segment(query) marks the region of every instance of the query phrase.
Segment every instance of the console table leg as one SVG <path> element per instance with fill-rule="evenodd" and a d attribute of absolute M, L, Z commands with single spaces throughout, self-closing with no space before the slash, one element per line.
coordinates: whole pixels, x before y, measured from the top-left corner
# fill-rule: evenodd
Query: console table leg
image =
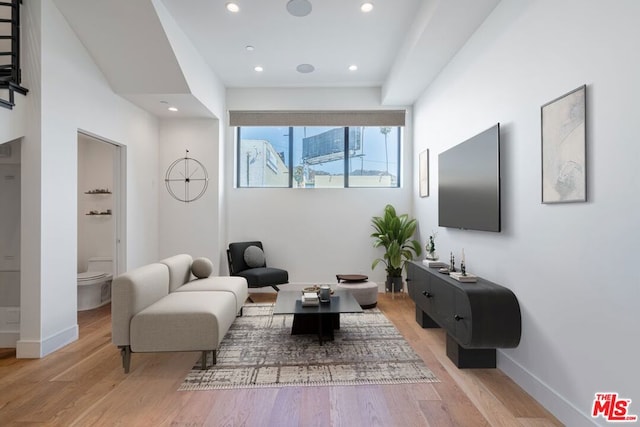
<path fill-rule="evenodd" d="M 492 348 L 484 349 L 466 349 L 462 347 L 447 333 L 446 344 L 446 352 L 448 357 L 454 362 L 457 367 L 462 369 L 467 368 L 496 368 L 496 349 Z"/>
<path fill-rule="evenodd" d="M 439 328 L 440 326 L 427 314 L 418 307 L 416 307 L 416 322 L 423 328 Z"/>

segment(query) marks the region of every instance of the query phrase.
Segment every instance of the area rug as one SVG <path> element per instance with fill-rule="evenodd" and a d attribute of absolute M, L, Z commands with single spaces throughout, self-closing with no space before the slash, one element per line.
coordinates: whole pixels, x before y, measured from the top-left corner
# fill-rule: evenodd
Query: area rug
<path fill-rule="evenodd" d="M 342 314 L 340 318 L 340 329 L 335 331 L 334 340 L 319 344 L 317 335 L 291 335 L 292 315 L 272 315 L 273 304 L 247 304 L 243 310 L 243 316 L 236 319 L 225 337 L 217 354 L 217 364 L 206 370 L 201 370 L 198 363 L 190 372 L 180 387 L 180 391 L 267 387 L 387 384 L 438 382 L 438 380 L 392 324 L 378 309 L 370 309 L 361 314 Z"/>

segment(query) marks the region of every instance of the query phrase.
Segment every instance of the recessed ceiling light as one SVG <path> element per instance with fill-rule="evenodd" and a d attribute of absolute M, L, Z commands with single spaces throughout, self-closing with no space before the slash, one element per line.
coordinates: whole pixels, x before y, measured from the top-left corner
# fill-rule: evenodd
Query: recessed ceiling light
<path fill-rule="evenodd" d="M 355 65 L 351 65 L 348 67 L 349 71 L 356 71 L 358 68 L 358 66 L 354 64 Z"/>
<path fill-rule="evenodd" d="M 238 4 L 231 2 L 227 2 L 225 8 L 230 12 L 235 13 L 239 12 L 240 8 L 239 8 Z"/>
<path fill-rule="evenodd" d="M 168 107 L 168 110 L 173 112 L 177 112 L 178 110 L 179 109 L 173 106 L 170 107 Z"/>
<path fill-rule="evenodd" d="M 290 14 L 297 17 L 302 17 L 308 15 L 312 10 L 312 4 L 307 0 L 289 0 L 286 6 L 287 9 Z"/>
<path fill-rule="evenodd" d="M 264 68 L 261 66 L 258 66 L 254 67 L 254 69 L 256 72 L 260 72 L 264 71 Z"/>
<path fill-rule="evenodd" d="M 362 3 L 361 7 L 361 11 L 366 13 L 371 11 L 373 8 L 373 3 L 369 2 L 364 2 L 366 3 Z"/>
<path fill-rule="evenodd" d="M 313 65 L 309 64 L 301 64 L 296 67 L 296 70 L 301 73 L 310 73 L 314 71 L 315 69 L 315 67 Z"/>
<path fill-rule="evenodd" d="M 254 49 L 254 46 L 250 45 L 248 45 L 244 48 L 248 51 L 254 51 L 255 47 Z"/>

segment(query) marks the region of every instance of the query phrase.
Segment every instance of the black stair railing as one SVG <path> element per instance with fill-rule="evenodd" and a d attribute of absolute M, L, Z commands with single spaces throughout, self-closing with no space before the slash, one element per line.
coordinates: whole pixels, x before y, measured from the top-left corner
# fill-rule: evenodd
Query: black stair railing
<path fill-rule="evenodd" d="M 21 0 L 12 0 L 10 1 L 0 1 L 0 106 L 7 108 L 12 109 L 15 104 L 14 93 L 17 92 L 23 95 L 27 94 L 28 90 L 21 86 L 20 47 L 20 8 Z M 7 99 L 3 98 L 6 93 Z"/>

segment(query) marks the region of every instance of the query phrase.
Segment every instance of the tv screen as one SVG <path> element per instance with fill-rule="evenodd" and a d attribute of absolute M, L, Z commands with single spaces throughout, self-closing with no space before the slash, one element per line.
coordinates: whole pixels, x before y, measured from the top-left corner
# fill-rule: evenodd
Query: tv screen
<path fill-rule="evenodd" d="M 499 232 L 501 228 L 500 197 L 500 135 L 498 123 L 485 131 L 439 154 L 438 163 L 438 193 L 439 225 L 443 227 Z"/>

